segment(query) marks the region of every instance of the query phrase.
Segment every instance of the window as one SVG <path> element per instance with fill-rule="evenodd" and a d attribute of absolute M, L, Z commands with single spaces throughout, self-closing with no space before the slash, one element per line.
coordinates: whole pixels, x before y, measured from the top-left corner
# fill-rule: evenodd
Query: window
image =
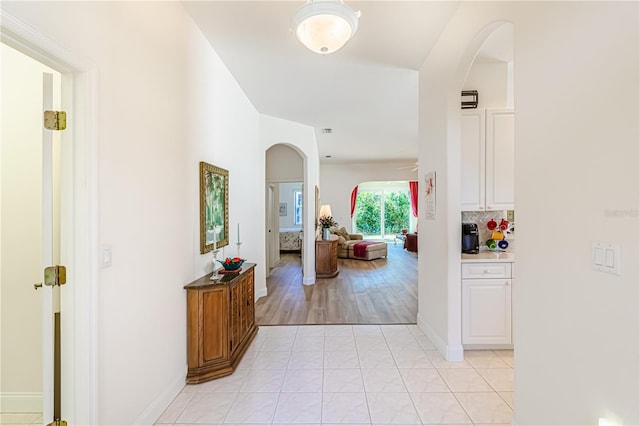
<path fill-rule="evenodd" d="M 297 225 L 301 225 L 302 223 L 302 192 L 300 191 L 294 191 L 294 199 L 293 203 L 294 207 L 294 224 Z"/>
<path fill-rule="evenodd" d="M 359 191 L 357 200 L 354 225 L 357 232 L 361 233 L 368 237 L 385 238 L 390 238 L 395 234 L 400 233 L 402 229 L 409 229 L 411 209 L 409 193 L 408 189 L 400 188 L 396 186 L 387 185 L 359 184 Z"/>

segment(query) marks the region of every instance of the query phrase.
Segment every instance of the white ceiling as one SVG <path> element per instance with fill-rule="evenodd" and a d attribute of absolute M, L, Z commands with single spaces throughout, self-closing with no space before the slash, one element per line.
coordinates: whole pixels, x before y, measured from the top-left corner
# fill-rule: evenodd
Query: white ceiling
<path fill-rule="evenodd" d="M 345 1 L 349 6 L 362 12 L 358 32 L 341 50 L 326 56 L 315 54 L 300 44 L 290 29 L 292 16 L 306 1 L 184 1 L 185 7 L 259 112 L 315 127 L 321 161 L 329 163 L 398 160 L 413 164 L 417 158 L 418 128 L 418 70 L 458 5 L 458 1 Z M 332 134 L 322 134 L 322 128 L 332 128 Z"/>

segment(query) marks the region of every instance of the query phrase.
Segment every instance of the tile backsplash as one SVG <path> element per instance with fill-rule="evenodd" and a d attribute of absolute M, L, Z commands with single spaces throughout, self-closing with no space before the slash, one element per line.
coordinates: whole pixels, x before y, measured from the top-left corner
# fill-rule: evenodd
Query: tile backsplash
<path fill-rule="evenodd" d="M 486 246 L 486 242 L 491 236 L 491 231 L 487 230 L 486 223 L 493 218 L 498 224 L 502 218 L 507 219 L 507 210 L 501 211 L 462 211 L 462 223 L 475 223 L 478 225 L 480 246 Z M 513 236 L 510 234 L 506 238 L 511 241 Z"/>

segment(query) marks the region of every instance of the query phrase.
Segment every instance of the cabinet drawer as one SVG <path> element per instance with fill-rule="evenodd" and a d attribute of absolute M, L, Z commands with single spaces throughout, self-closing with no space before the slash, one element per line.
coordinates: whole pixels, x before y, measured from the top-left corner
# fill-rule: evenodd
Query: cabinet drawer
<path fill-rule="evenodd" d="M 462 263 L 462 279 L 503 278 L 511 278 L 511 263 L 503 263 L 496 262 L 492 263 Z"/>

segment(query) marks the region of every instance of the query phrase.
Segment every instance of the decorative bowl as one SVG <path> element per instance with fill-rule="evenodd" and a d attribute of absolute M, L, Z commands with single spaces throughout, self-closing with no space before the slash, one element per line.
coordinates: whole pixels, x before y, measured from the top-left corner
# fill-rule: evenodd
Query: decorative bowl
<path fill-rule="evenodd" d="M 239 269 L 246 260 L 247 259 L 242 259 L 237 257 L 235 258 L 227 258 L 223 261 L 216 259 L 222 265 L 225 270 L 230 271 L 231 271 Z"/>

